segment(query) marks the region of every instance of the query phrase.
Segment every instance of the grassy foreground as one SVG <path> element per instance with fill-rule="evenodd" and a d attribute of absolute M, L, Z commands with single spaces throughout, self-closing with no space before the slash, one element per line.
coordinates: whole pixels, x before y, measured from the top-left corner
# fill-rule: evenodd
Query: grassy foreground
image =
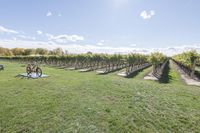
<path fill-rule="evenodd" d="M 0 72 L 0 132 L 20 132 L 18 133 L 27 132 L 77 132 L 90 133 L 97 132 L 101 133 L 108 132 L 118 133 L 137 132 L 200 132 L 200 88 L 193 86 L 187 86 L 181 81 L 179 76 L 174 69 L 169 69 L 167 78 L 168 83 L 161 83 L 143 80 L 144 75 L 152 68 L 148 68 L 131 78 L 127 79 L 119 77 L 114 73 L 106 75 L 96 75 L 95 72 L 81 73 L 77 71 L 68 71 L 46 67 L 42 67 L 45 74 L 51 75 L 49 78 L 41 79 L 25 79 L 15 78 L 16 75 L 25 71 L 25 67 L 16 63 L 0 62 L 0 64 L 5 64 L 5 70 Z"/>

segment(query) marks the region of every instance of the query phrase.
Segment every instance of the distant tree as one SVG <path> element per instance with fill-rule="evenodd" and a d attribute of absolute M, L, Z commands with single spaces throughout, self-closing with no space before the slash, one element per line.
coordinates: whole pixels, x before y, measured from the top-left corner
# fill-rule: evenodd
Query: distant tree
<path fill-rule="evenodd" d="M 49 55 L 59 55 L 60 56 L 64 55 L 64 53 L 62 49 L 63 48 L 56 48 L 54 49 L 49 51 Z"/>
<path fill-rule="evenodd" d="M 62 49 L 63 48 L 57 48 L 52 50 L 52 55 L 59 55 L 60 56 L 64 55 L 64 53 Z"/>
<path fill-rule="evenodd" d="M 24 49 L 22 48 L 13 48 L 12 51 L 13 55 L 16 56 L 23 55 L 24 53 Z"/>
<path fill-rule="evenodd" d="M 92 54 L 92 52 L 90 51 L 88 51 L 87 54 Z"/>
<path fill-rule="evenodd" d="M 12 55 L 12 51 L 10 49 L 6 48 L 4 48 L 0 47 L 0 56 L 11 56 Z"/>
<path fill-rule="evenodd" d="M 49 51 L 47 49 L 41 48 L 37 48 L 35 52 L 35 54 L 42 55 L 47 55 Z"/>
<path fill-rule="evenodd" d="M 48 55 L 54 55 L 54 53 L 51 49 L 48 53 Z"/>
<path fill-rule="evenodd" d="M 4 48 L 0 47 L 0 56 L 3 56 L 4 52 Z"/>
<path fill-rule="evenodd" d="M 11 50 L 7 48 L 5 48 L 4 51 L 4 55 L 2 56 L 12 56 L 13 54 Z"/>
<path fill-rule="evenodd" d="M 64 53 L 66 55 L 70 54 L 69 53 L 68 50 L 65 50 Z"/>
<path fill-rule="evenodd" d="M 158 64 L 163 63 L 166 58 L 164 54 L 163 56 L 163 54 L 158 52 L 154 52 L 153 54 L 152 52 L 148 59 L 149 62 L 152 63 L 153 67 L 153 72 L 155 72 L 157 65 L 160 65 Z"/>
<path fill-rule="evenodd" d="M 36 50 L 34 49 L 25 49 L 24 51 L 24 55 L 34 55 Z"/>

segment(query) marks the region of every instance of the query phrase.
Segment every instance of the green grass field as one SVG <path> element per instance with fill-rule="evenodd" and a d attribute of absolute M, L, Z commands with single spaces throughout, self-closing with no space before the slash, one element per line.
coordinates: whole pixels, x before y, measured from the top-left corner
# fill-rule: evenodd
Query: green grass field
<path fill-rule="evenodd" d="M 143 80 L 144 75 L 152 69 L 148 68 L 135 75 L 131 78 L 123 78 L 116 75 L 116 72 L 106 75 L 97 75 L 93 72 L 81 73 L 77 71 L 69 71 L 46 67 L 42 67 L 44 73 L 50 75 L 50 78 L 38 79 L 26 79 L 14 78 L 17 74 L 25 72 L 25 68 L 22 64 L 3 62 L 0 63 L 5 65 L 5 70 L 0 72 L 0 132 L 4 133 L 11 132 L 17 132 L 21 133 L 25 132 L 52 133 L 58 132 L 91 133 L 106 133 L 149 132 L 178 132 L 182 133 L 195 132 L 200 132 L 200 87 L 190 86 L 185 85 L 180 78 L 179 74 L 173 69 L 168 70 L 168 76 L 165 77 L 168 82 L 164 83 Z M 172 69 L 173 65 L 170 65 Z"/>

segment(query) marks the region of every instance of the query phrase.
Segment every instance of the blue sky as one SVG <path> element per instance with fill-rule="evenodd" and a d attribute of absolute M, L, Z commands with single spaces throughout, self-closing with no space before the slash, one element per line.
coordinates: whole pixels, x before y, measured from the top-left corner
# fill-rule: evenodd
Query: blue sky
<path fill-rule="evenodd" d="M 199 9 L 200 1 L 198 0 L 14 0 L 0 0 L 0 46 L 7 47 L 46 47 L 48 48 L 61 47 L 70 51 L 78 52 L 90 50 L 90 51 L 98 49 L 101 52 L 108 52 L 112 51 L 121 52 L 139 50 L 144 51 L 148 49 L 154 49 L 161 48 L 165 50 L 167 49 L 186 48 L 199 48 L 200 36 L 200 7 Z"/>

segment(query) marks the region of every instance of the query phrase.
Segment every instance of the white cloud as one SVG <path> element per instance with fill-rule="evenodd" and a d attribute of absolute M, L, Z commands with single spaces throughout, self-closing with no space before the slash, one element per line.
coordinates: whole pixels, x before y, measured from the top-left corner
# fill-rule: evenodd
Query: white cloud
<path fill-rule="evenodd" d="M 17 38 L 15 37 L 12 39 L 15 41 L 17 41 Z"/>
<path fill-rule="evenodd" d="M 101 43 L 105 43 L 107 41 L 103 40 L 100 40 Z"/>
<path fill-rule="evenodd" d="M 171 47 L 170 47 L 163 49 L 162 48 L 162 52 L 166 54 L 167 55 L 173 55 L 178 54 L 183 52 L 193 50 L 197 50 L 200 54 L 200 43 L 196 43 L 198 44 L 184 45 L 177 46 Z"/>
<path fill-rule="evenodd" d="M 22 39 L 29 40 L 36 40 L 36 38 L 34 37 L 22 35 L 17 36 Z"/>
<path fill-rule="evenodd" d="M 96 44 L 99 46 L 104 46 L 105 44 L 105 40 L 101 40 Z"/>
<path fill-rule="evenodd" d="M 46 15 L 47 17 L 52 16 L 52 12 L 50 11 L 48 11 Z"/>
<path fill-rule="evenodd" d="M 20 32 L 17 32 L 17 31 L 5 28 L 2 26 L 0 26 L 0 33 L 7 33 L 18 34 Z"/>
<path fill-rule="evenodd" d="M 155 15 L 155 11 L 153 10 L 147 11 L 145 10 L 140 13 L 140 17 L 142 17 L 144 19 L 150 19 Z"/>
<path fill-rule="evenodd" d="M 199 52 L 200 52 L 200 43 L 189 45 L 184 45 L 175 47 L 161 48 L 146 48 L 126 47 L 122 47 L 100 46 L 89 44 L 88 45 L 72 44 L 65 45 L 57 43 L 53 41 L 46 41 L 48 42 L 40 41 L 22 40 L 12 38 L 14 39 L 12 40 L 0 40 L 0 47 L 13 48 L 17 47 L 26 48 L 46 48 L 50 50 L 54 49 L 58 47 L 63 48 L 61 49 L 67 50 L 71 53 L 85 53 L 89 51 L 93 52 L 94 53 L 109 53 L 107 54 L 119 53 L 123 54 L 134 53 L 149 54 L 152 52 L 161 52 L 169 56 L 170 56 L 187 51 L 195 49 L 196 50 Z"/>
<path fill-rule="evenodd" d="M 59 12 L 58 17 L 61 17 L 63 15 L 60 13 Z"/>
<path fill-rule="evenodd" d="M 43 34 L 43 32 L 39 30 L 37 32 L 38 36 L 39 35 Z"/>
<path fill-rule="evenodd" d="M 52 11 L 48 11 L 46 14 L 47 17 L 54 16 L 52 15 L 60 17 L 63 15 L 60 13 L 54 13 L 56 12 L 52 13 Z"/>
<path fill-rule="evenodd" d="M 136 47 L 138 45 L 134 44 L 130 44 L 131 47 Z"/>
<path fill-rule="evenodd" d="M 134 49 L 127 47 L 110 47 L 106 46 L 102 47 L 103 46 L 97 46 L 89 44 L 88 45 L 72 44 L 65 45 L 56 43 L 57 42 L 47 41 L 48 42 L 39 41 L 21 40 L 0 40 L 0 47 L 13 48 L 17 47 L 26 48 L 46 48 L 50 50 L 54 49 L 58 47 L 63 48 L 61 49 L 67 50 L 71 53 L 85 53 L 89 51 L 93 52 L 94 53 L 106 53 L 110 54 L 115 53 L 129 53 L 133 51 Z"/>
<path fill-rule="evenodd" d="M 99 46 L 104 46 L 104 44 L 100 42 L 96 44 Z"/>
<path fill-rule="evenodd" d="M 55 36 L 47 33 L 46 36 L 47 36 L 49 40 L 54 41 L 59 43 L 74 42 L 79 41 L 83 41 L 84 39 L 84 37 L 83 36 L 75 35 L 61 35 Z"/>
<path fill-rule="evenodd" d="M 54 36 L 48 33 L 44 34 L 47 36 L 50 41 Z"/>

